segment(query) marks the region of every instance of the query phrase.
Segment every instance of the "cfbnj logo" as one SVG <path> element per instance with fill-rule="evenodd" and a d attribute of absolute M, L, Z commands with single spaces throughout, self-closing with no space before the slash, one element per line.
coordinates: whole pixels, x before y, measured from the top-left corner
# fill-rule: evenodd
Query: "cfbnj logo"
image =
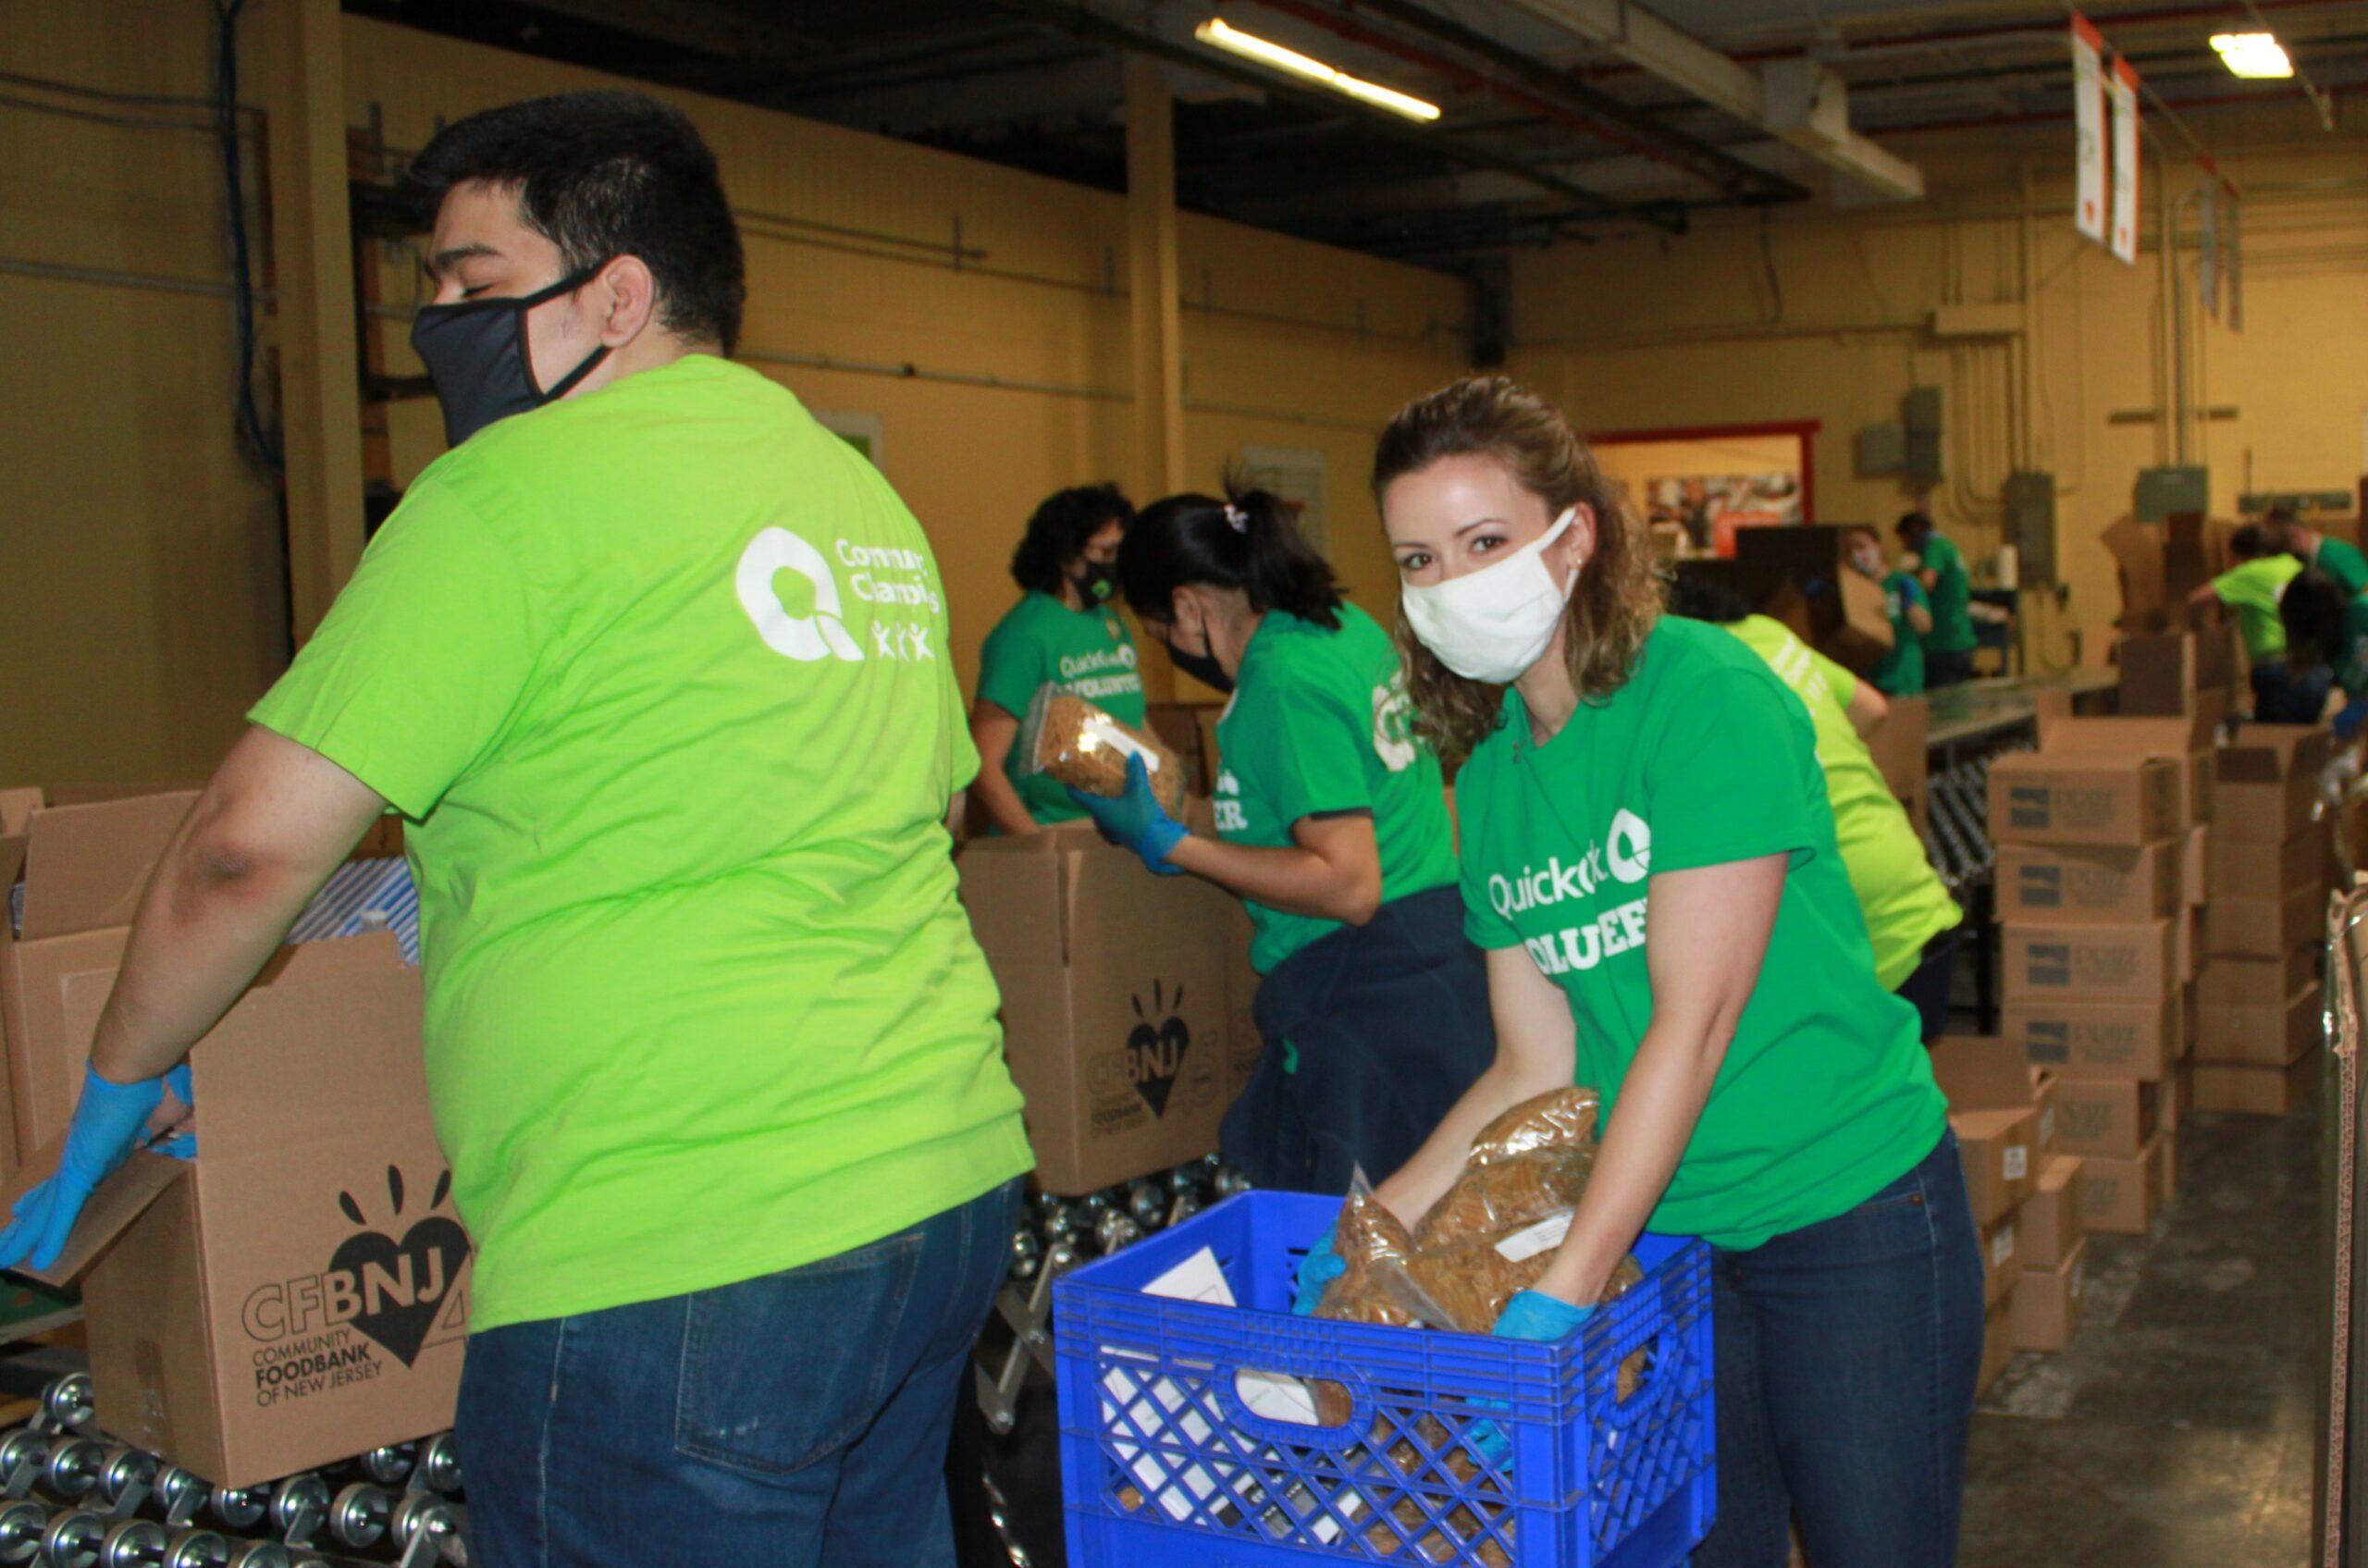
<path fill-rule="evenodd" d="M 241 1303 L 241 1324 L 252 1340 L 265 1345 L 287 1345 L 300 1356 L 258 1353 L 259 1381 L 273 1385 L 343 1369 L 367 1358 L 367 1351 L 333 1331 L 356 1329 L 408 1366 L 413 1364 L 440 1318 L 450 1315 L 457 1330 L 461 1302 L 454 1287 L 471 1252 L 467 1234 L 456 1220 L 437 1212 L 450 1192 L 450 1172 L 441 1174 L 431 1195 L 430 1209 L 400 1237 L 371 1227 L 352 1192 L 339 1192 L 339 1207 L 359 1229 L 339 1242 L 322 1271 L 259 1287 Z M 399 1167 L 387 1167 L 388 1193 L 395 1221 L 402 1217 L 405 1186 Z"/>

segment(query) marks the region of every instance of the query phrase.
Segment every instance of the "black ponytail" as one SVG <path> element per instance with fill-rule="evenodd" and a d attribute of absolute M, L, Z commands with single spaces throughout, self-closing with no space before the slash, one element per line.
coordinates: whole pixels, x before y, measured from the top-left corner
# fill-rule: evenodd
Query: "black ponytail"
<path fill-rule="evenodd" d="M 1135 614 L 1166 623 L 1172 615 L 1174 591 L 1188 585 L 1242 590 L 1254 611 L 1277 610 L 1330 629 L 1338 629 L 1342 596 L 1331 567 L 1302 536 L 1291 508 L 1268 490 L 1243 488 L 1236 476 L 1227 475 L 1223 500 L 1195 493 L 1169 497 L 1143 508 L 1127 533 L 1116 562 L 1120 592 Z"/>

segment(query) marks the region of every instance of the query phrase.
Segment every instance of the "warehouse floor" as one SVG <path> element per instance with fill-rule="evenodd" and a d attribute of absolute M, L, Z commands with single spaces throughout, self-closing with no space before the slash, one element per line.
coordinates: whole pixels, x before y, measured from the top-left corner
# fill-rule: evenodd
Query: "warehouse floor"
<path fill-rule="evenodd" d="M 2196 1115 L 2179 1130 L 2177 1198 L 2148 1238 L 2091 1237 L 2086 1318 L 2071 1348 L 2059 1355 L 2020 1355 L 1985 1398 L 1972 1435 L 1961 1568 L 2025 1568 L 2031 1563 L 2080 1563 L 2085 1568 L 2205 1568 L 2305 1562 L 2311 1547 L 2319 1273 L 2317 1116 L 2308 1108 L 2282 1119 Z M 1037 1568 L 1061 1563 L 1052 1389 L 1041 1384 L 1022 1401 L 1020 1432 L 992 1446 L 1014 1529 Z M 964 1568 L 1007 1568 L 1010 1560 L 974 1536 Z"/>
<path fill-rule="evenodd" d="M 2076 1562 L 2090 1568 L 2302 1564 L 2311 1551 L 2319 1315 L 2318 1117 L 2309 1108 L 2282 1118 L 2196 1115 L 2178 1130 L 2176 1198 L 2149 1238 L 2091 1237 L 2085 1320 L 2069 1350 L 2056 1356 L 2021 1355 L 1985 1398 L 1972 1435 L 1962 1568 Z"/>

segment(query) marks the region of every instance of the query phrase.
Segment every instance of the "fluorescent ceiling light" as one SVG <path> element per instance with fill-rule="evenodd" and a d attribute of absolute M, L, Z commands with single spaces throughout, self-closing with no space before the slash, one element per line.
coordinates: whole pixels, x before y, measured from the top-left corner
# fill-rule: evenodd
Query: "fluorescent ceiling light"
<path fill-rule="evenodd" d="M 1436 105 L 1344 73 L 1333 67 L 1267 40 L 1237 30 L 1221 19 L 1213 18 L 1197 26 L 1194 35 L 1198 41 L 1317 84 L 1406 118 L 1426 123 L 1437 120 L 1442 112 Z"/>
<path fill-rule="evenodd" d="M 2246 79 L 2288 79 L 2295 73 L 2287 53 L 2271 32 L 2214 35 L 2209 42 L 2234 76 Z"/>

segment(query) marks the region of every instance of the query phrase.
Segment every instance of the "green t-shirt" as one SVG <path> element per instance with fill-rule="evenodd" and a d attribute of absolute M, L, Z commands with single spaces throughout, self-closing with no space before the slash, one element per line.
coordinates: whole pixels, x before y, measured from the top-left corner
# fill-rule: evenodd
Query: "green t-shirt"
<path fill-rule="evenodd" d="M 1921 638 L 1925 652 L 1960 652 L 1972 649 L 1977 642 L 1969 612 L 1970 583 L 1962 554 L 1954 543 L 1935 531 L 1928 536 L 1922 556 L 1924 566 L 1937 574 L 1930 591 L 1932 629 Z"/>
<path fill-rule="evenodd" d="M 1811 719 L 1818 759 L 1823 772 L 1840 853 L 1867 923 L 1879 982 L 1894 990 L 1915 971 L 1929 940 L 1960 924 L 1964 915 L 1943 888 L 1911 822 L 1848 717 L 1848 704 L 1857 678 L 1840 664 L 1813 651 L 1780 622 L 1756 615 L 1725 628 L 1772 669 L 1803 702 Z"/>
<path fill-rule="evenodd" d="M 2312 565 L 2341 586 L 2347 596 L 2356 596 L 2368 591 L 2368 558 L 2357 548 L 2340 539 L 2321 536 Z"/>
<path fill-rule="evenodd" d="M 978 697 L 1022 718 L 1041 687 L 1049 683 L 1095 704 L 1120 722 L 1140 728 L 1145 723 L 1146 703 L 1138 668 L 1139 649 L 1118 613 L 1104 605 L 1074 611 L 1053 596 L 1030 590 L 999 621 L 982 646 Z M 1031 817 L 1041 824 L 1072 821 L 1083 815 L 1059 782 L 1043 772 L 1022 777 L 1020 749 L 1015 745 L 1004 769 Z"/>
<path fill-rule="evenodd" d="M 1214 802 L 1217 832 L 1229 842 L 1260 846 L 1292 846 L 1292 826 L 1312 815 L 1371 813 L 1378 849 L 1385 902 L 1455 883 L 1456 862 L 1440 766 L 1430 748 L 1415 735 L 1400 659 L 1388 636 L 1363 611 L 1343 604 L 1337 632 L 1277 611 L 1268 612 L 1244 650 L 1234 696 L 1216 724 L 1221 767 Z M 1251 962 L 1262 975 L 1301 948 L 1340 927 L 1337 921 L 1289 913 L 1245 900 L 1254 929 Z"/>
<path fill-rule="evenodd" d="M 2291 555 L 2278 553 L 2242 562 L 2212 579 L 2212 586 L 2222 603 L 2233 611 L 2248 658 L 2256 663 L 2283 657 L 2287 645 L 2278 605 L 2287 586 L 2304 570 L 2302 563 Z"/>
<path fill-rule="evenodd" d="M 1920 695 L 1925 689 L 1922 639 L 1909 622 L 1909 611 L 1930 605 L 1922 585 L 1911 574 L 1894 571 L 1882 583 L 1887 612 L 1895 636 L 1893 650 L 1879 662 L 1868 680 L 1881 692 L 1893 696 Z"/>
<path fill-rule="evenodd" d="M 1001 1058 L 997 992 L 959 901 L 944 815 L 978 767 L 948 650 L 944 591 L 927 537 L 882 477 L 774 382 L 713 356 L 695 355 L 492 426 L 429 466 L 369 548 L 315 637 L 250 717 L 349 770 L 411 821 L 426 981 L 426 1057 L 434 1120 L 477 1253 L 470 1328 L 569 1315 L 731 1284 L 849 1251 L 987 1191 L 1030 1167 L 1018 1095 Z"/>
<path fill-rule="evenodd" d="M 1845 1212 L 1914 1166 L 1943 1135 L 1946 1109 L 1920 1043 L 1917 1011 L 1878 982 L 1865 922 L 1837 851 L 1833 821 L 1805 708 L 1764 664 L 1721 628 L 1666 616 L 1652 632 L 1631 680 L 1606 700 L 1585 703 L 1543 747 L 1534 743 L 1518 693 L 1507 692 L 1506 723 L 1479 747 L 1457 782 L 1468 934 L 1487 950 L 1521 945 L 1567 995 L 1577 1025 L 1577 1080 L 1599 1087 L 1613 1117 L 1626 1072 L 1654 1013 L 1646 949 L 1648 875 L 1785 853 L 1791 862 L 1761 972 L 1689 1144 L 1649 1227 L 1739 1249 Z"/>

